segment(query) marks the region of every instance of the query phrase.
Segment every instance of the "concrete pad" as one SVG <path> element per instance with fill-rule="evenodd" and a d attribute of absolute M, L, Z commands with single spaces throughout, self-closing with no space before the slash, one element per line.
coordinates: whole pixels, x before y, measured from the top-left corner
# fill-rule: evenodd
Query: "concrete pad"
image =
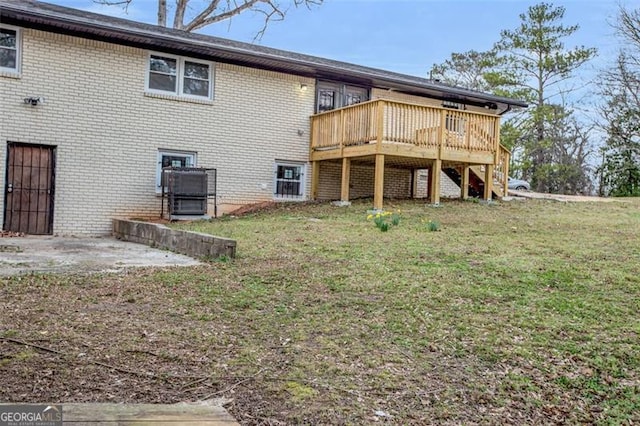
<path fill-rule="evenodd" d="M 121 241 L 109 237 L 101 238 L 33 236 L 0 238 L 0 275 L 6 276 L 34 272 L 44 273 L 87 272 L 116 272 L 128 268 L 157 266 L 161 267 L 174 266 L 189 266 L 201 264 L 200 262 L 187 256 L 153 248 L 140 244 Z"/>

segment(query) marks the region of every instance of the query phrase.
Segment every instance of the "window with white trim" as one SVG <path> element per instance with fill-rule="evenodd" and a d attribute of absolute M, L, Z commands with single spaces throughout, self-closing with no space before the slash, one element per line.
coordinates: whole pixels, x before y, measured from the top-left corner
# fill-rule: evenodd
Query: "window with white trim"
<path fill-rule="evenodd" d="M 20 45 L 21 47 L 20 38 L 20 32 L 19 28 L 10 26 L 0 25 L 0 72 L 9 72 L 18 73 L 20 64 Z"/>
<path fill-rule="evenodd" d="M 278 199 L 302 199 L 304 195 L 304 172 L 305 164 L 282 162 L 276 162 L 275 167 L 274 197 Z"/>
<path fill-rule="evenodd" d="M 146 90 L 150 92 L 205 99 L 211 99 L 213 87 L 213 64 L 209 62 L 166 54 L 154 53 L 149 54 Z"/>
<path fill-rule="evenodd" d="M 196 152 L 165 150 L 159 150 L 158 152 L 156 184 L 156 191 L 159 192 L 162 190 L 162 170 L 166 167 L 196 167 Z"/>

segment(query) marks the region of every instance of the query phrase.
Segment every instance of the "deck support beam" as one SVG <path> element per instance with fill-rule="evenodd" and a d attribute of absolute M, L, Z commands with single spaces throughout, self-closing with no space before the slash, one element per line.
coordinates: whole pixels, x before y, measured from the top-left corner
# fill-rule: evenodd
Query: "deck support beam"
<path fill-rule="evenodd" d="M 342 158 L 342 165 L 341 188 L 341 202 L 349 202 L 350 180 L 350 174 L 351 162 L 350 158 Z"/>
<path fill-rule="evenodd" d="M 460 184 L 461 192 L 461 199 L 464 200 L 468 199 L 469 189 L 469 180 L 470 166 L 466 165 L 462 165 L 464 166 L 461 166 L 461 186 Z"/>
<path fill-rule="evenodd" d="M 320 161 L 312 161 L 311 184 L 311 200 L 317 200 L 318 196 L 319 173 L 320 171 Z"/>
<path fill-rule="evenodd" d="M 435 205 L 439 205 L 440 201 L 440 191 L 442 166 L 442 162 L 439 158 L 433 161 L 431 166 L 429 170 L 429 203 Z"/>
<path fill-rule="evenodd" d="M 494 164 L 487 164 L 485 165 L 484 188 L 484 200 L 489 201 L 492 199 L 493 185 L 493 178 Z"/>
<path fill-rule="evenodd" d="M 383 210 L 383 203 L 384 175 L 384 167 L 385 159 L 383 154 L 376 154 L 375 159 L 374 186 L 374 210 Z"/>

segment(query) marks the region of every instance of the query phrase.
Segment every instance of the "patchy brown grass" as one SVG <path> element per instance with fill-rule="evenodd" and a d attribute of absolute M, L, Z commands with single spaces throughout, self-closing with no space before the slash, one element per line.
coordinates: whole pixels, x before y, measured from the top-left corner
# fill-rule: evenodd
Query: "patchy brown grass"
<path fill-rule="evenodd" d="M 0 279 L 0 400 L 30 402 L 173 402 L 220 397 L 231 399 L 227 407 L 243 424 L 366 424 L 377 420 L 397 424 L 484 424 L 587 423 L 615 424 L 640 421 L 640 202 L 572 204 L 533 200 L 485 205 L 469 202 L 448 202 L 438 209 L 416 202 L 399 202 L 388 207 L 401 210 L 401 223 L 383 234 L 365 216 L 369 203 L 357 203 L 347 209 L 323 205 L 281 205 L 243 217 L 188 224 L 187 228 L 238 239 L 239 257 L 234 262 L 220 261 L 193 268 L 132 270 L 122 274 L 86 275 L 33 275 Z M 438 221 L 441 231 L 428 232 L 427 221 Z"/>

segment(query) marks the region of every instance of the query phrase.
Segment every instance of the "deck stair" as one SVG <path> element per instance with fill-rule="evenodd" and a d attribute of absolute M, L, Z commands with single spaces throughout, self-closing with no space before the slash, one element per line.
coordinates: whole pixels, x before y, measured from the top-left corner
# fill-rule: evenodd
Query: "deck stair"
<path fill-rule="evenodd" d="M 471 197 L 480 198 L 483 193 L 484 185 L 483 181 L 479 180 L 476 174 L 471 172 L 469 178 L 469 182 L 468 195 Z M 453 167 L 444 167 L 443 171 L 454 183 L 460 187 L 462 181 L 462 177 L 458 170 Z"/>
<path fill-rule="evenodd" d="M 471 197 L 481 198 L 484 191 L 484 171 L 482 166 L 471 166 L 470 169 L 468 194 Z M 444 172 L 456 185 L 460 186 L 461 184 L 462 178 L 458 169 L 454 167 L 443 167 Z M 493 197 L 498 198 L 503 197 L 503 192 L 502 183 L 494 178 L 493 193 Z"/>

